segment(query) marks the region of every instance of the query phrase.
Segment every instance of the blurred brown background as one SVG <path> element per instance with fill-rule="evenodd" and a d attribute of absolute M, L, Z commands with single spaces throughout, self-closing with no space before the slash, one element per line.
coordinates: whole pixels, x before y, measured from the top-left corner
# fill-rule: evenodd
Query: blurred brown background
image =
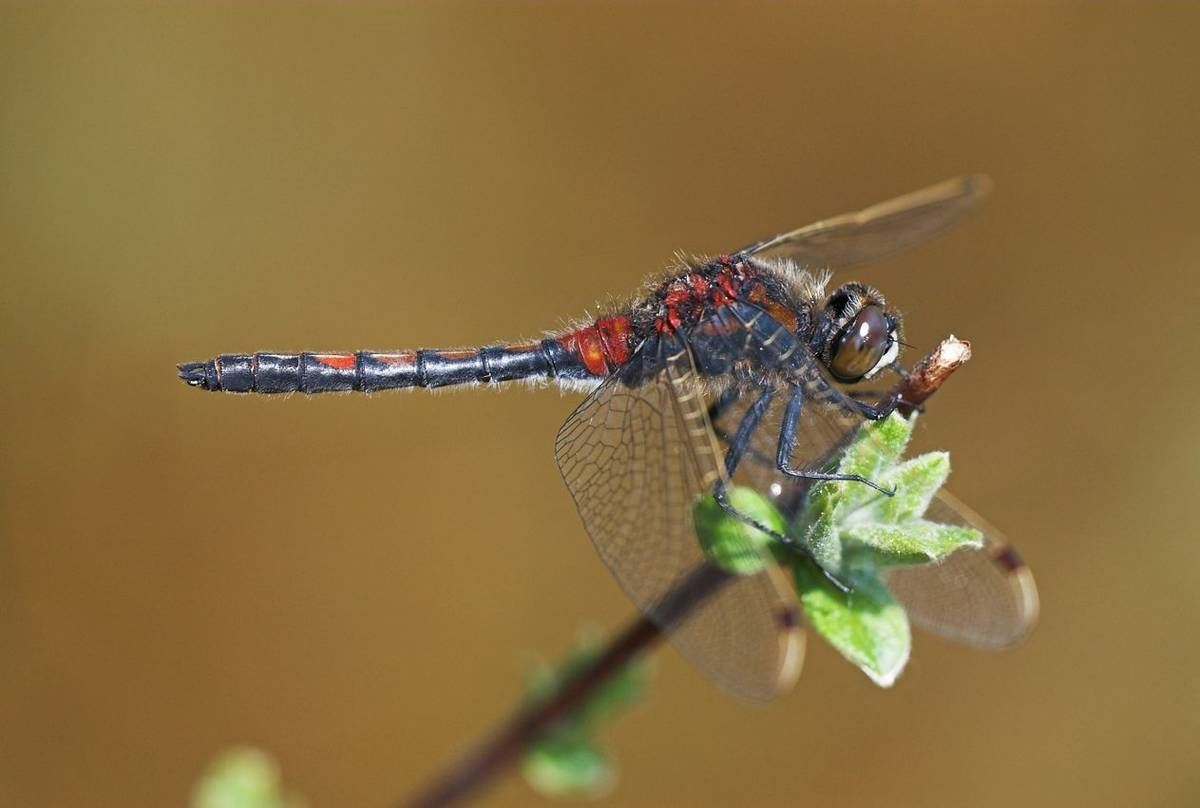
<path fill-rule="evenodd" d="M 977 357 L 932 403 L 927 440 L 954 452 L 954 491 L 1007 530 L 1039 575 L 1044 620 L 1026 647 L 993 656 L 918 636 L 913 663 L 893 691 L 883 691 L 815 641 L 798 691 L 763 710 L 724 697 L 672 652 L 660 652 L 650 701 L 609 733 L 623 775 L 611 806 L 1197 805 L 1200 800 L 1200 550 L 1193 518 L 1200 432 L 1195 425 L 1200 153 L 1200 6 L 993 6 L 444 6 L 395 8 L 4 9 L 0 14 L 0 407 L 0 806 L 179 806 L 210 757 L 232 742 L 257 742 L 281 758 L 287 780 L 318 806 L 383 806 L 409 792 L 510 710 L 532 657 L 563 654 L 583 624 L 616 627 L 631 610 L 589 545 L 552 461 L 553 433 L 578 399 L 530 389 L 263 400 L 201 394 L 176 382 L 174 363 L 229 351 L 457 346 L 536 335 L 664 267 L 675 248 L 712 252 L 966 171 L 989 171 L 998 190 L 980 215 L 950 235 L 867 274 L 904 310 L 920 353 L 950 331 L 974 341 Z M 531 805 L 539 800 L 514 776 L 487 794 L 488 805 Z"/>

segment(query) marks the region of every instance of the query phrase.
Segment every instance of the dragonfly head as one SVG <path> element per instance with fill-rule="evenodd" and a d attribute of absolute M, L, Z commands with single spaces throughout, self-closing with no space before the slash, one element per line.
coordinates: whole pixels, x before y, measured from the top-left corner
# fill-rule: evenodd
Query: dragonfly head
<path fill-rule="evenodd" d="M 888 310 L 882 294 L 872 287 L 855 281 L 841 286 L 832 292 L 819 312 L 812 337 L 811 347 L 837 380 L 849 384 L 868 379 L 894 363 L 898 355 L 901 342 L 901 320 L 896 312 Z"/>

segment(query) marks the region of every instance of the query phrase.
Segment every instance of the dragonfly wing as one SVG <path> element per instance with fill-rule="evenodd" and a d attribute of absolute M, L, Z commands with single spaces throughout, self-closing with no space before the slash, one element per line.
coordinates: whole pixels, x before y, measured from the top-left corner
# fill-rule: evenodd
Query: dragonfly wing
<path fill-rule="evenodd" d="M 1019 642 L 1031 631 L 1038 614 L 1038 597 L 1032 573 L 998 531 L 945 491 L 939 491 L 924 516 L 932 522 L 970 526 L 984 535 L 982 548 L 961 548 L 939 563 L 894 568 L 885 573 L 888 585 L 918 627 L 953 640 L 985 648 L 1003 648 Z M 697 344 L 704 347 L 705 334 L 718 334 L 737 343 L 724 350 L 732 355 L 757 356 L 760 366 L 788 369 L 794 380 L 805 388 L 805 400 L 790 461 L 793 467 L 828 471 L 866 419 L 831 392 L 835 389 L 810 352 L 774 324 L 766 313 L 747 305 L 736 304 L 718 312 L 697 330 Z M 784 401 L 777 394 L 755 432 L 734 480 L 770 496 L 784 514 L 798 514 L 812 484 L 783 475 L 777 468 L 776 458 Z M 709 410 L 715 434 L 726 447 L 756 395 L 753 390 L 719 399 Z"/>
<path fill-rule="evenodd" d="M 839 215 L 753 244 L 740 252 L 758 257 L 790 259 L 801 265 L 843 267 L 874 261 L 909 248 L 949 228 L 970 211 L 991 191 L 992 183 L 986 176 L 977 174 L 958 177 L 872 206 L 860 211 Z"/>
<path fill-rule="evenodd" d="M 717 398 L 709 410 L 717 437 L 726 449 L 746 414 L 749 404 L 757 399 L 767 383 L 777 390 L 751 438 L 745 458 L 735 474 L 735 481 L 775 497 L 783 510 L 806 493 L 810 482 L 778 471 L 777 460 L 784 410 L 792 387 L 802 389 L 803 402 L 788 460 L 792 468 L 816 471 L 834 471 L 841 452 L 867 421 L 835 383 L 811 350 L 764 310 L 740 300 L 712 312 L 695 330 L 692 339 L 700 360 L 711 372 L 722 370 L 725 362 L 735 366 L 735 358 L 748 358 L 759 371 L 725 395 Z"/>
<path fill-rule="evenodd" d="M 709 492 L 723 473 L 723 458 L 707 417 L 704 395 L 688 346 L 680 338 L 649 338 L 628 365 L 601 384 L 566 421 L 556 439 L 556 459 L 598 553 L 636 605 L 665 630 L 686 658 L 726 689 L 748 700 L 766 701 L 791 684 L 799 671 L 802 643 L 794 600 L 772 565 L 763 573 L 732 578 L 678 623 L 664 604 L 707 562 L 693 532 L 692 509 L 696 498 Z"/>
<path fill-rule="evenodd" d="M 939 563 L 896 568 L 887 573 L 887 584 L 917 626 L 951 640 L 983 648 L 999 649 L 1011 646 L 1024 639 L 1036 623 L 1039 607 L 1037 591 L 1033 576 L 1012 547 L 998 532 L 950 494 L 941 490 L 925 516 L 935 522 L 967 525 L 980 531 L 985 538 L 982 548 L 961 548 Z"/>
<path fill-rule="evenodd" d="M 734 476 L 734 482 L 753 489 L 775 500 L 782 510 L 789 510 L 787 503 L 802 499 L 809 483 L 789 476 L 778 470 L 776 460 L 787 394 L 780 392 L 773 397 L 751 439 L 744 458 Z M 792 467 L 833 472 L 836 458 L 847 441 L 847 437 L 865 420 L 861 417 L 834 411 L 828 405 L 814 404 L 803 409 L 797 429 L 796 443 L 789 459 Z M 747 392 L 727 406 L 711 410 L 714 428 L 723 448 L 727 448 L 754 397 L 754 392 Z"/>

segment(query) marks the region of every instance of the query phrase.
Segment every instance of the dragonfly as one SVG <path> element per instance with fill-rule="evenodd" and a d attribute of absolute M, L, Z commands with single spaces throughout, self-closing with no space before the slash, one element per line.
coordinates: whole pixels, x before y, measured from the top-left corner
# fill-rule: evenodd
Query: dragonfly
<path fill-rule="evenodd" d="M 948 229 L 976 207 L 990 190 L 988 178 L 970 174 L 762 240 L 715 258 L 683 259 L 631 301 L 535 340 L 452 350 L 222 354 L 210 360 L 179 364 L 179 375 L 190 387 L 234 393 L 305 394 L 528 382 L 588 393 L 557 433 L 556 461 L 596 551 L 627 594 L 693 664 L 727 690 L 749 701 L 765 701 L 790 688 L 798 674 L 804 646 L 803 622 L 789 583 L 775 564 L 726 583 L 681 622 L 666 605 L 707 560 L 693 533 L 692 508 L 698 497 L 711 495 L 728 513 L 804 553 L 806 548 L 735 510 L 726 494 L 734 484 L 746 484 L 794 510 L 814 486 L 834 479 L 881 489 L 873 479 L 838 473 L 832 461 L 862 425 L 887 416 L 901 402 L 868 388 L 885 374 L 901 375 L 902 320 L 877 289 L 854 280 L 829 289 L 832 272 L 889 257 Z M 1001 534 L 948 493 L 939 492 L 926 518 L 973 527 L 985 537 L 981 547 L 961 547 L 939 563 L 893 568 L 886 582 L 915 625 L 952 640 L 984 648 L 1004 648 L 1022 640 L 1036 620 L 1038 599 L 1032 573 Z"/>

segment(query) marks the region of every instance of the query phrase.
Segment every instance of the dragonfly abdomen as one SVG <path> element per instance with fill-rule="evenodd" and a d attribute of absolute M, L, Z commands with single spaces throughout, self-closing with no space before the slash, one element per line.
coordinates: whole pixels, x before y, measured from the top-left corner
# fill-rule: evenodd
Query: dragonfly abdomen
<path fill-rule="evenodd" d="M 278 353 L 224 354 L 208 361 L 179 364 L 179 377 L 192 387 L 237 393 L 285 393 L 362 392 L 415 387 L 428 388 L 477 383 L 494 383 L 519 380 L 556 380 L 570 386 L 597 382 L 628 361 L 635 338 L 627 317 L 609 317 L 559 336 L 528 343 L 459 350 L 421 350 L 387 353 L 366 352 L 282 354 Z"/>
<path fill-rule="evenodd" d="M 491 383 L 530 379 L 585 379 L 591 375 L 578 354 L 570 351 L 554 338 L 518 345 L 505 345 L 463 350 L 421 350 L 387 353 L 368 352 L 283 354 L 262 352 L 251 354 L 224 354 L 208 361 L 185 363 L 179 366 L 180 378 L 188 384 L 202 389 L 238 393 L 285 393 L 364 392 L 415 387 L 428 388 L 477 383 Z"/>

